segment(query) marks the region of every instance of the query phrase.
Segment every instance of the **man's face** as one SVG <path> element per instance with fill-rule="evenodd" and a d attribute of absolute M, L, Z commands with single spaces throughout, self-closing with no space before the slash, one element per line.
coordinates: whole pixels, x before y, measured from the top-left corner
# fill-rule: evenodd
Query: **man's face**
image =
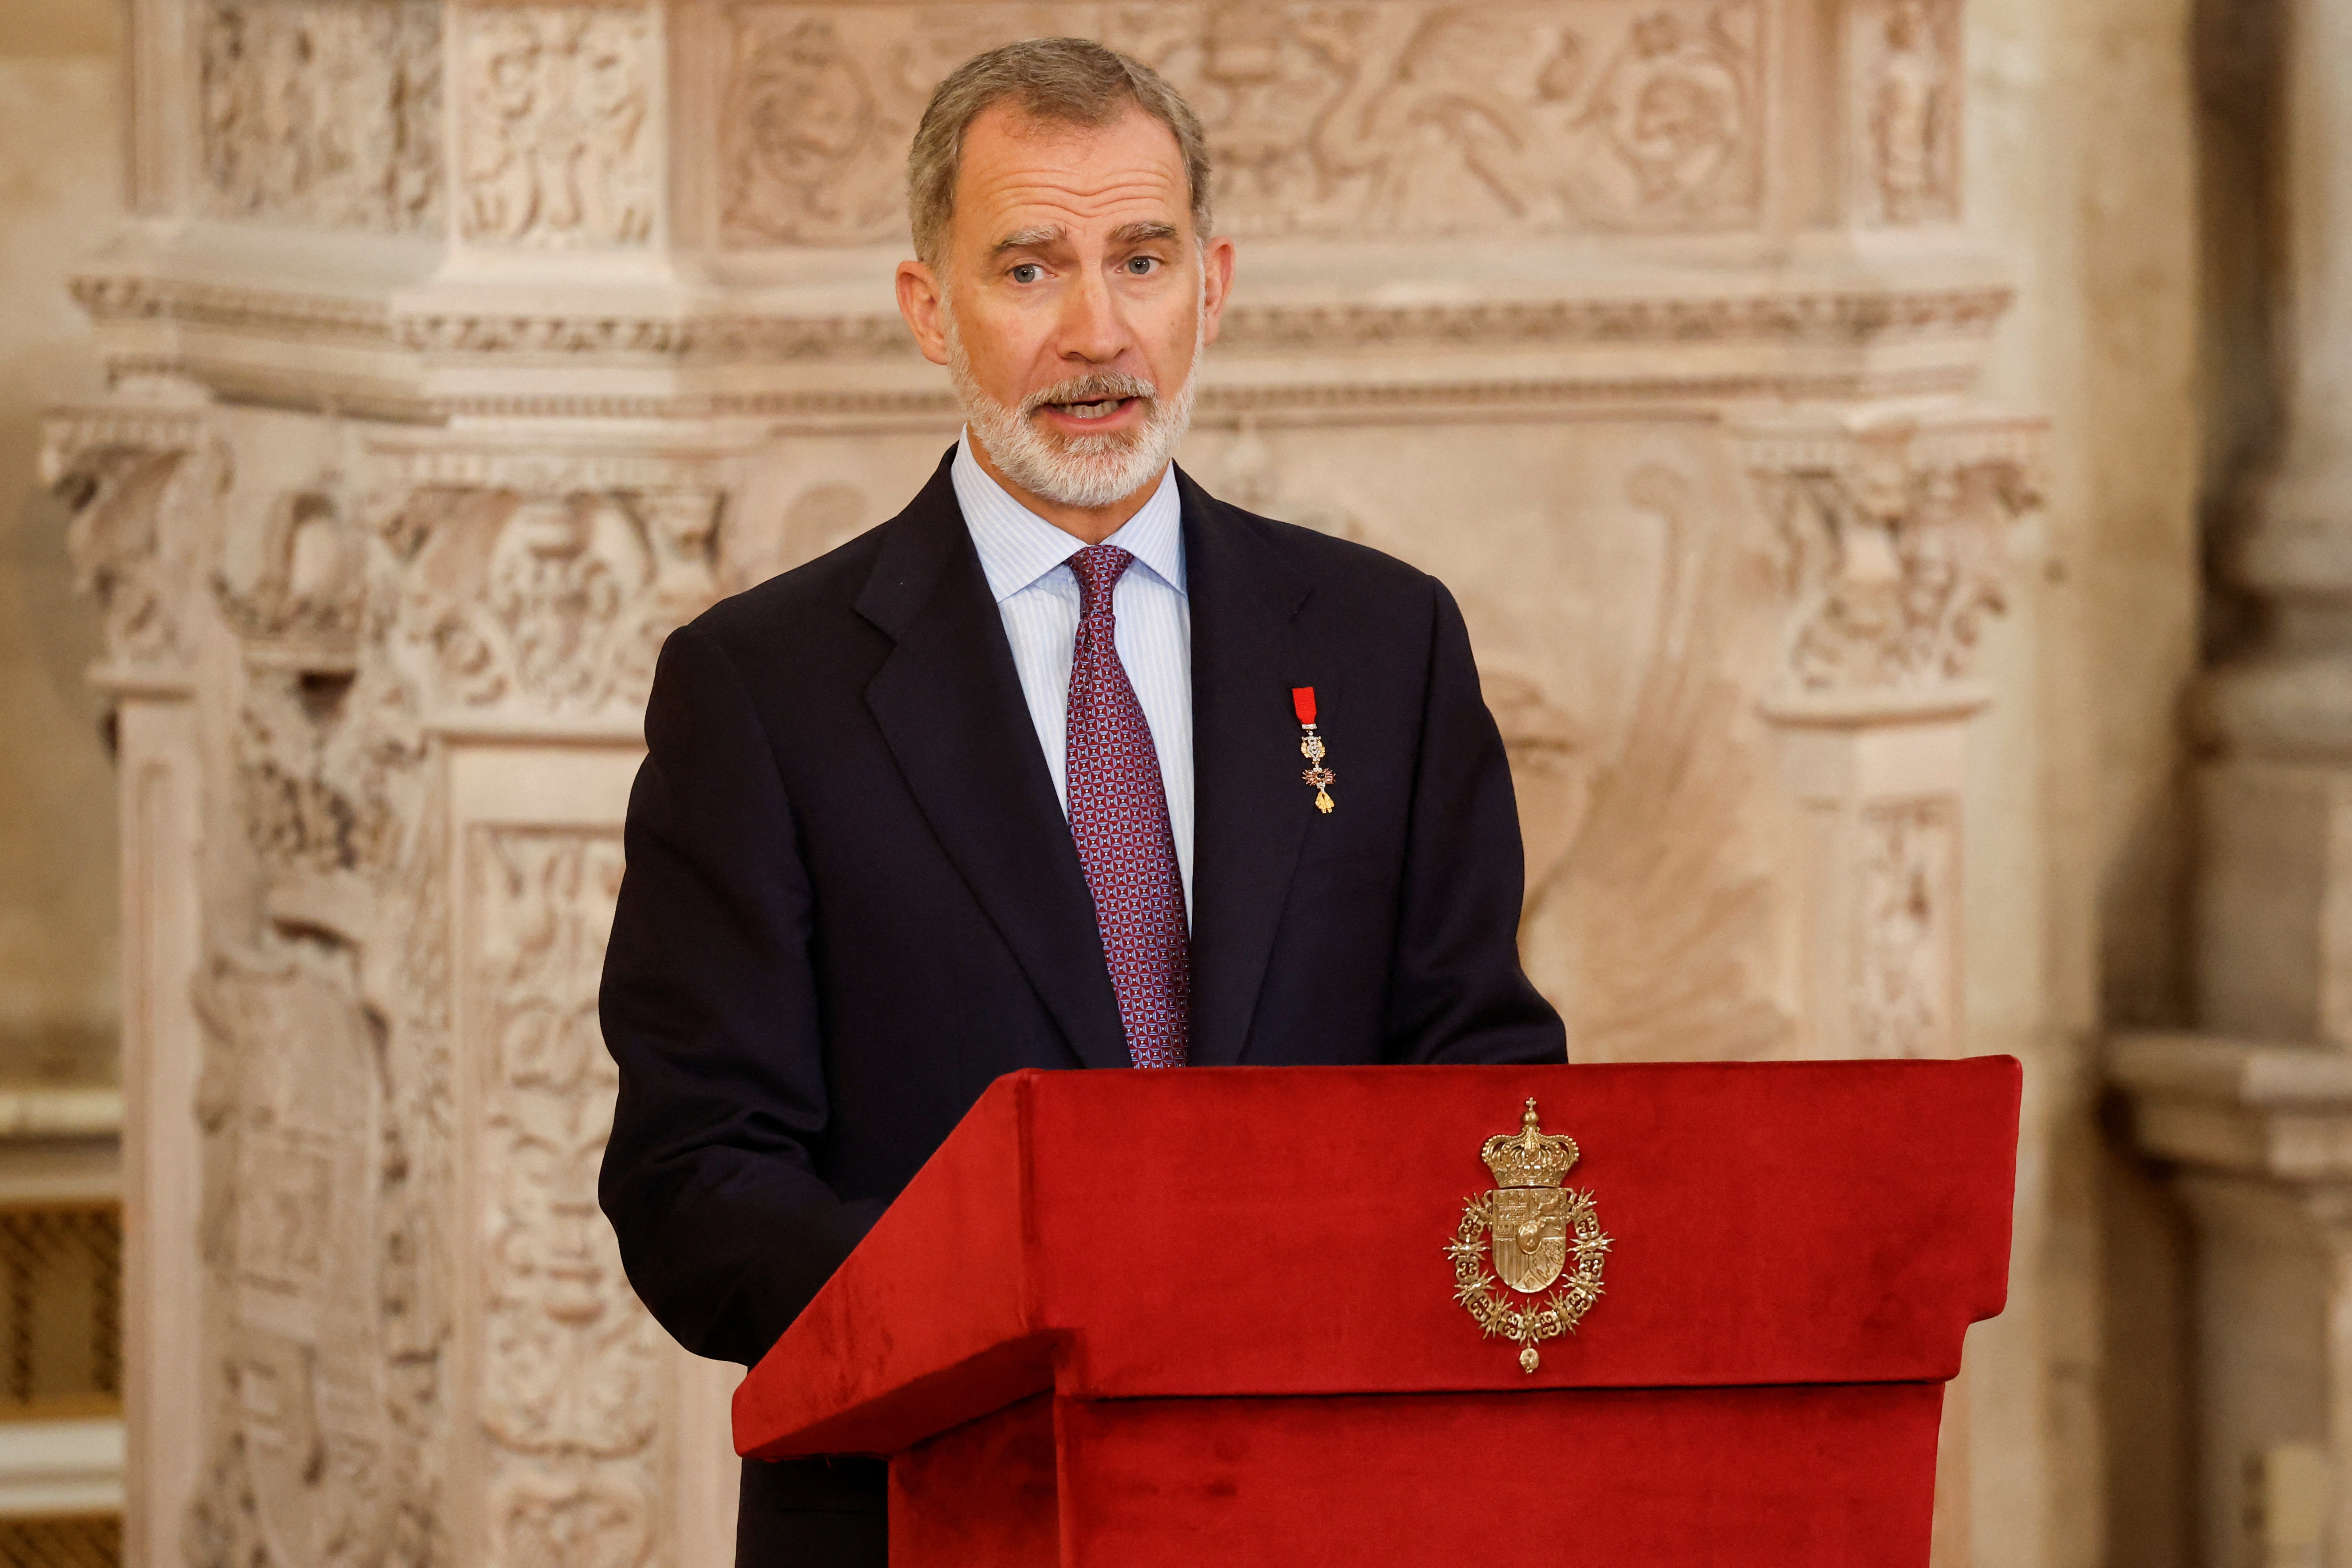
<path fill-rule="evenodd" d="M 1087 128 L 1035 120 L 1002 104 L 982 113 L 966 131 L 946 248 L 937 269 L 914 261 L 899 268 L 899 304 L 928 358 L 950 367 L 984 462 L 1052 510 L 1109 510 L 1157 480 L 1184 431 L 1200 348 L 1213 338 L 1232 274 L 1233 248 L 1223 239 L 1202 246 L 1193 233 L 1184 166 L 1173 132 L 1137 107 L 1108 127 Z"/>

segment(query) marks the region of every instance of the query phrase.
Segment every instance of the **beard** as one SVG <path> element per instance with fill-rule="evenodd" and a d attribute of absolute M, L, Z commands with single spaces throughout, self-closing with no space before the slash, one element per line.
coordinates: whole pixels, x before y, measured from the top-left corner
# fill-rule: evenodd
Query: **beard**
<path fill-rule="evenodd" d="M 951 303 L 942 300 L 942 317 L 951 381 L 971 429 L 1003 472 L 1025 490 L 1061 506 L 1102 508 L 1133 493 L 1160 476 L 1190 426 L 1205 332 L 1205 310 L 1196 308 L 1194 352 L 1183 383 L 1172 397 L 1162 398 L 1154 384 L 1135 375 L 1103 372 L 1076 375 L 1024 396 L 1017 407 L 1000 402 L 982 388 L 958 332 Z M 1034 417 L 1044 406 L 1131 398 L 1144 405 L 1144 421 L 1131 430 L 1071 436 L 1048 428 Z"/>

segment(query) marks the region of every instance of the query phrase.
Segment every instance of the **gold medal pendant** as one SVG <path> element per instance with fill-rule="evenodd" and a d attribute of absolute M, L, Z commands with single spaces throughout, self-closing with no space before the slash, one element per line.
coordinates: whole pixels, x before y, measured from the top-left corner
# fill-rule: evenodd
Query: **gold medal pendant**
<path fill-rule="evenodd" d="M 1318 812 L 1328 815 L 1336 808 L 1328 789 L 1337 775 L 1322 763 L 1327 753 L 1326 742 L 1317 731 L 1316 722 L 1317 709 L 1314 689 L 1308 687 L 1292 689 L 1295 711 L 1304 732 L 1300 744 L 1301 754 L 1310 764 L 1301 774 L 1303 781 L 1316 789 L 1315 805 Z"/>

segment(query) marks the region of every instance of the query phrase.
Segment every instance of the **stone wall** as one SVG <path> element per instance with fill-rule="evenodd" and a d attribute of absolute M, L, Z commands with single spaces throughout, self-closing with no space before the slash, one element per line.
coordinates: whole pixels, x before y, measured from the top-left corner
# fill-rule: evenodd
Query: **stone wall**
<path fill-rule="evenodd" d="M 117 21 L 110 8 L 61 0 L 16 0 L 0 10 L 0 1079 L 93 1079 L 111 1077 L 117 1011 L 112 775 L 100 731 L 101 704 L 82 682 L 82 669 L 100 651 L 94 618 L 75 595 L 65 540 L 70 511 L 37 481 L 40 416 L 50 402 L 102 385 L 87 321 L 64 289 L 72 262 L 119 221 L 121 174 Z"/>

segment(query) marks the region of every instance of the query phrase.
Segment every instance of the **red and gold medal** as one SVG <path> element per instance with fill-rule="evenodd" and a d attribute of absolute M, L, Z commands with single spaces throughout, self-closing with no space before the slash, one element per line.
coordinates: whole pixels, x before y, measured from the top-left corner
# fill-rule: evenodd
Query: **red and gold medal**
<path fill-rule="evenodd" d="M 1294 709 L 1302 729 L 1301 753 L 1310 764 L 1302 773 L 1303 780 L 1316 789 L 1315 805 L 1319 812 L 1329 814 L 1334 810 L 1334 802 L 1328 790 L 1337 775 L 1322 763 L 1327 753 L 1325 740 L 1318 733 L 1316 723 L 1317 709 L 1314 688 L 1292 689 Z"/>

